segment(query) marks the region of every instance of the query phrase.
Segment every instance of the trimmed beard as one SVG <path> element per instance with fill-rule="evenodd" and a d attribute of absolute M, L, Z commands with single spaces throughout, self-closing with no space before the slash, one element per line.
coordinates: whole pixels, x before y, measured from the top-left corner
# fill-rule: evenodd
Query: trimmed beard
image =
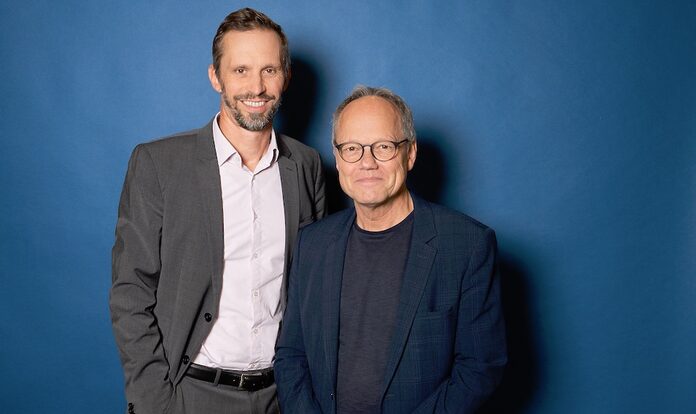
<path fill-rule="evenodd" d="M 270 109 L 264 113 L 252 113 L 247 117 L 238 109 L 236 105 L 232 105 L 225 91 L 224 85 L 221 89 L 222 98 L 224 103 L 230 110 L 233 117 L 239 126 L 249 131 L 256 132 L 264 130 L 271 124 L 276 113 L 281 104 L 281 98 L 274 102 Z M 241 100 L 259 98 L 271 100 L 273 97 L 265 94 L 257 95 L 245 94 L 247 95 L 238 95 L 233 97 L 235 104 Z"/>

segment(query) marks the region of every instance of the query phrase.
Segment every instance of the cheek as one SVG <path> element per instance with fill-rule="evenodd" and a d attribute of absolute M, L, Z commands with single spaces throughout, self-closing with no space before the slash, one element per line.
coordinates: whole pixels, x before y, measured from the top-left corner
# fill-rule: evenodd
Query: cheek
<path fill-rule="evenodd" d="M 285 83 L 284 79 L 280 78 L 275 78 L 268 83 L 266 87 L 268 91 L 277 96 L 275 97 L 278 98 L 285 88 Z"/>
<path fill-rule="evenodd" d="M 396 189 L 400 187 L 406 178 L 407 173 L 406 166 L 400 165 L 396 167 L 396 168 L 390 176 L 391 179 L 390 182 L 392 189 Z"/>

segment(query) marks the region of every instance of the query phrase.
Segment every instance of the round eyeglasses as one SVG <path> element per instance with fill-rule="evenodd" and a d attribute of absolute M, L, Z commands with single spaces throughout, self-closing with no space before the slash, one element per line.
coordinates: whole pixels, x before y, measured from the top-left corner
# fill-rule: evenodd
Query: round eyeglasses
<path fill-rule="evenodd" d="M 339 155 L 343 160 L 349 163 L 354 163 L 360 161 L 364 154 L 364 148 L 369 146 L 372 156 L 379 161 L 388 161 L 394 158 L 400 145 L 409 141 L 408 138 L 400 141 L 379 141 L 368 145 L 364 145 L 353 142 L 348 142 L 335 145 Z"/>

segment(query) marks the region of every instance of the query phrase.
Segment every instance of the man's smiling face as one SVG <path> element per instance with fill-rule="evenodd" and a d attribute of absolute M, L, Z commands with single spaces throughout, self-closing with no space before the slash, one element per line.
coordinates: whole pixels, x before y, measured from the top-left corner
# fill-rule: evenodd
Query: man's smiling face
<path fill-rule="evenodd" d="M 214 88 L 222 94 L 221 116 L 233 121 L 238 126 L 250 131 L 261 131 L 271 127 L 272 121 L 281 101 L 281 95 L 286 85 L 286 77 L 283 71 L 281 61 L 281 40 L 274 31 L 259 29 L 242 32 L 230 30 L 222 39 L 222 54 L 219 69 L 216 73 L 212 66 L 209 70 L 209 77 Z"/>

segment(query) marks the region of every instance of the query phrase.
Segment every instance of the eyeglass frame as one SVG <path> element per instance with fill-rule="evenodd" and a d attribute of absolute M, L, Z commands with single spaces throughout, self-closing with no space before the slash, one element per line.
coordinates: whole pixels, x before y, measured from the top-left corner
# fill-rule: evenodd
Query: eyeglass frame
<path fill-rule="evenodd" d="M 370 144 L 363 145 L 356 142 L 347 142 L 339 144 L 334 145 L 338 153 L 340 158 L 345 162 L 353 164 L 359 162 L 364 157 L 365 151 L 364 152 L 365 147 L 370 147 L 370 153 L 374 159 L 378 161 L 385 162 L 389 161 L 395 158 L 398 153 L 398 149 L 402 144 L 408 142 L 412 141 L 408 139 L 404 139 L 400 141 L 381 140 Z M 395 148 L 394 154 L 388 159 L 380 159 L 375 156 L 373 146 L 382 143 L 389 143 L 394 144 Z M 349 161 L 344 158 L 342 154 L 341 148 L 347 144 L 352 144 L 356 145 L 361 148 L 361 153 L 359 158 L 354 161 Z"/>

